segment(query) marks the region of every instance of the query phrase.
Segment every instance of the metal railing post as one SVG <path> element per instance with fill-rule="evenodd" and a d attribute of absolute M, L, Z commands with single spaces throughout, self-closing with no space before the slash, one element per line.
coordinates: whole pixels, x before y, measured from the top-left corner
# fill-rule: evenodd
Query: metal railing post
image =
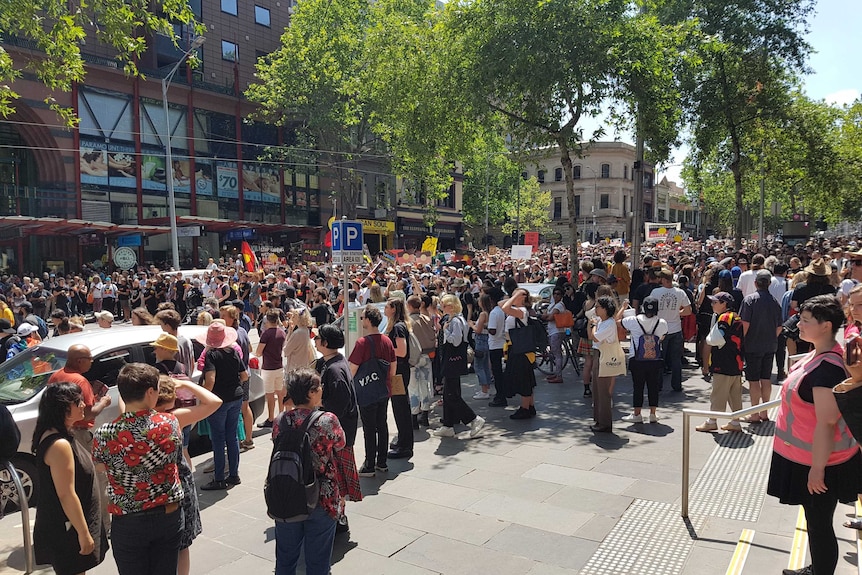
<path fill-rule="evenodd" d="M 717 412 L 705 410 L 683 409 L 682 481 L 681 508 L 681 514 L 682 518 L 688 518 L 689 506 L 690 458 L 690 424 L 692 415 L 716 419 L 737 419 L 744 416 L 769 409 L 778 406 L 781 402 L 780 398 L 734 412 Z"/>
<path fill-rule="evenodd" d="M 18 494 L 18 501 L 22 517 L 22 526 L 24 543 L 25 561 L 25 573 L 28 574 L 34 572 L 34 559 L 30 529 L 29 510 L 29 503 L 19 476 L 11 461 L 6 461 L 5 466 L 11 476 Z"/>
<path fill-rule="evenodd" d="M 690 425 L 691 417 L 684 409 L 683 414 L 683 438 L 682 461 L 682 491 L 681 498 L 682 512 L 681 514 L 683 518 L 688 518 L 690 469 Z"/>

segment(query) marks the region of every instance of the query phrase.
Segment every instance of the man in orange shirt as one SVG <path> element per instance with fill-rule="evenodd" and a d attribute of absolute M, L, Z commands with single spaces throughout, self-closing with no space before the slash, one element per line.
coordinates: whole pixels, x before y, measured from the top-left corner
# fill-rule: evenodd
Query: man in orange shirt
<path fill-rule="evenodd" d="M 88 347 L 81 345 L 73 345 L 68 350 L 66 364 L 64 368 L 54 373 L 49 379 L 48 384 L 63 382 L 74 383 L 80 387 L 85 404 L 84 419 L 73 424 L 73 434 L 75 438 L 90 450 L 92 446 L 92 435 L 90 431 L 94 425 L 95 418 L 112 403 L 110 397 L 106 394 L 97 401 L 90 382 L 82 375 L 91 369 L 93 359 L 92 354 Z"/>

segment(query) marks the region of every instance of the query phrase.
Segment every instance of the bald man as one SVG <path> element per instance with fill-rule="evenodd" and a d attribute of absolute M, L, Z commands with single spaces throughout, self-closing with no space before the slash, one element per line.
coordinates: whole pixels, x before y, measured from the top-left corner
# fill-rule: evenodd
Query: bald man
<path fill-rule="evenodd" d="M 97 401 L 91 385 L 83 374 L 89 371 L 93 362 L 92 354 L 89 348 L 84 345 L 73 345 L 68 350 L 66 364 L 64 368 L 54 373 L 49 379 L 48 384 L 64 382 L 77 384 L 81 388 L 84 402 L 85 402 L 84 419 L 73 424 L 73 435 L 91 450 L 92 438 L 90 430 L 94 425 L 95 418 L 107 407 L 112 403 L 110 397 L 106 394 Z"/>

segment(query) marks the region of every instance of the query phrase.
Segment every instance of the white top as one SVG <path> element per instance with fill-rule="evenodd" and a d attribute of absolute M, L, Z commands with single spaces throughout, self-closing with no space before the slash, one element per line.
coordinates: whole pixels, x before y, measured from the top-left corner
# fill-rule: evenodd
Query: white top
<path fill-rule="evenodd" d="M 741 273 L 737 283 L 737 288 L 741 290 L 744 298 L 756 291 L 755 282 L 756 271 L 750 269 Z"/>
<path fill-rule="evenodd" d="M 489 315 L 488 325 L 486 326 L 485 330 L 495 329 L 496 333 L 492 334 L 488 330 L 489 338 L 489 349 L 500 350 L 504 349 L 505 339 L 505 328 L 506 315 L 500 306 L 495 306 L 491 311 Z"/>
<path fill-rule="evenodd" d="M 592 341 L 592 347 L 598 350 L 600 343 L 610 343 L 618 341 L 615 318 L 611 317 L 605 320 L 600 320 L 594 331 L 595 338 L 600 341 Z"/>
<path fill-rule="evenodd" d="M 509 315 L 505 315 L 505 329 L 507 332 L 517 326 L 516 319 L 520 319 L 520 320 L 525 326 L 529 319 L 529 315 L 526 307 L 512 306 L 512 309 L 516 309 L 521 311 L 523 315 L 523 318 L 517 318 L 514 316 Z"/>
<path fill-rule="evenodd" d="M 547 330 L 549 335 L 554 335 L 560 333 L 565 333 L 566 328 L 558 328 L 555 323 L 555 322 L 552 316 L 551 318 L 547 323 Z M 565 312 L 566 310 L 565 306 L 561 300 L 560 302 L 553 304 L 547 311 L 548 315 L 552 314 L 555 310 L 559 313 Z"/>
<path fill-rule="evenodd" d="M 631 338 L 631 343 L 628 354 L 629 358 L 634 358 L 640 338 L 644 333 L 637 321 L 639 321 L 648 334 L 654 334 L 662 339 L 668 332 L 668 327 L 666 321 L 657 316 L 649 318 L 642 314 L 635 316 L 634 315 L 623 318 L 621 324 L 630 332 Z"/>
<path fill-rule="evenodd" d="M 859 284 L 857 280 L 850 278 L 842 280 L 840 287 L 840 291 L 844 298 L 849 297 L 849 293 L 855 286 Z"/>
<path fill-rule="evenodd" d="M 652 291 L 651 296 L 659 300 L 659 309 L 658 316 L 666 321 L 668 325 L 668 333 L 673 334 L 678 333 L 682 331 L 680 309 L 691 305 L 688 297 L 684 291 L 677 287 L 666 288 L 661 287 Z"/>
<path fill-rule="evenodd" d="M 790 281 L 785 278 L 773 276 L 768 290 L 778 303 L 780 304 L 784 295 L 789 288 Z"/>

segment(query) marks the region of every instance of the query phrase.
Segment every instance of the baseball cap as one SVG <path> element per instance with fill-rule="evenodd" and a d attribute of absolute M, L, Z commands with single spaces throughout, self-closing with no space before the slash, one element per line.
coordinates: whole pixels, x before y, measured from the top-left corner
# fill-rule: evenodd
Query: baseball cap
<path fill-rule="evenodd" d="M 732 278 L 732 274 L 730 270 L 729 270 L 724 269 L 719 272 L 718 278 Z"/>
<path fill-rule="evenodd" d="M 17 329 L 17 335 L 23 337 L 28 336 L 37 331 L 37 327 L 29 323 L 22 323 Z"/>
<path fill-rule="evenodd" d="M 727 292 L 719 292 L 718 294 L 712 295 L 707 296 L 710 301 L 715 302 L 723 302 L 729 304 L 734 303 L 734 299 L 732 295 Z"/>
<path fill-rule="evenodd" d="M 659 302 L 657 298 L 653 297 L 646 297 L 644 300 L 642 305 L 644 312 L 647 312 L 651 314 L 657 314 L 659 310 Z"/>

